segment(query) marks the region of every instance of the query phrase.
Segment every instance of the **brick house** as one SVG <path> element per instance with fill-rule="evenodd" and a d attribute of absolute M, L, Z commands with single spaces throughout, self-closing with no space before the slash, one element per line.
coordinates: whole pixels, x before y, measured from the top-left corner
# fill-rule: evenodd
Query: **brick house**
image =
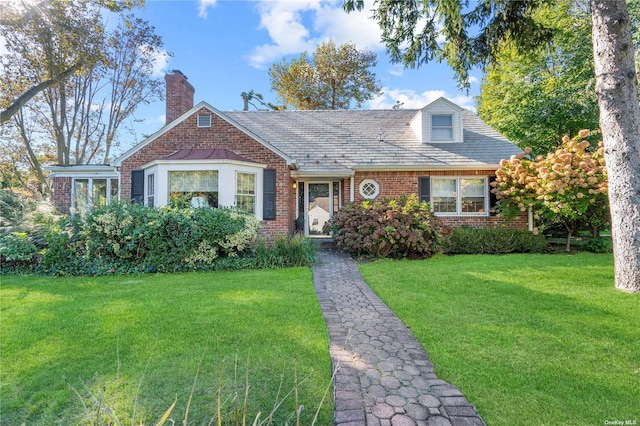
<path fill-rule="evenodd" d="M 166 75 L 166 125 L 107 165 L 50 166 L 54 203 L 59 211 L 65 213 L 80 212 L 113 199 L 130 200 L 154 207 L 166 205 L 177 196 L 194 206 L 234 206 L 254 214 L 262 223 L 262 235 L 266 237 L 300 231 L 311 237 L 327 237 L 324 223 L 347 202 L 392 197 L 414 193 L 430 203 L 436 215 L 451 226 L 497 227 L 501 220 L 490 211 L 495 201 L 490 192 L 490 183 L 501 160 L 522 151 L 475 115 L 442 97 L 419 110 L 259 111 L 220 111 L 206 102 L 193 103 L 194 89 L 181 72 L 174 71 Z M 527 228 L 526 217 L 519 217 L 508 226 Z"/>

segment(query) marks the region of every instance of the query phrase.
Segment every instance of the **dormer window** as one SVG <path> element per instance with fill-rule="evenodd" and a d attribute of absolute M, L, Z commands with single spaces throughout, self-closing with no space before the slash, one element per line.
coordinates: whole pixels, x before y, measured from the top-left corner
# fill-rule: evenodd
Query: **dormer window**
<path fill-rule="evenodd" d="M 459 143 L 463 142 L 463 115 L 464 109 L 448 100 L 444 98 L 439 98 L 421 109 L 413 118 L 410 124 L 412 129 L 419 138 L 422 143 L 430 144 L 449 143 Z"/>
<path fill-rule="evenodd" d="M 432 114 L 431 117 L 431 140 L 448 141 L 452 141 L 454 133 L 453 128 L 453 114 Z"/>
<path fill-rule="evenodd" d="M 211 115 L 209 114 L 201 114 L 197 116 L 197 127 L 200 128 L 211 127 Z"/>

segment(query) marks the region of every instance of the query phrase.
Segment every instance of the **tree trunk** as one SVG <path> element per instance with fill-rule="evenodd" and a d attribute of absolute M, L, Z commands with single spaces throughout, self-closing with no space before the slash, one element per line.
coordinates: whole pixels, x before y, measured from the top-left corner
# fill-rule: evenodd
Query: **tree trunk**
<path fill-rule="evenodd" d="M 571 250 L 571 239 L 573 235 L 573 234 L 572 230 L 567 229 L 566 243 L 565 247 L 565 251 L 569 253 Z"/>
<path fill-rule="evenodd" d="M 605 148 L 605 154 L 609 183 L 609 196 L 611 215 L 611 224 L 615 269 L 615 284 L 618 289 L 635 292 L 640 291 L 640 108 L 638 101 L 638 85 L 633 46 L 631 36 L 631 27 L 625 0 L 591 0 L 593 27 L 593 38 L 597 94 L 600 112 L 600 122 Z"/>

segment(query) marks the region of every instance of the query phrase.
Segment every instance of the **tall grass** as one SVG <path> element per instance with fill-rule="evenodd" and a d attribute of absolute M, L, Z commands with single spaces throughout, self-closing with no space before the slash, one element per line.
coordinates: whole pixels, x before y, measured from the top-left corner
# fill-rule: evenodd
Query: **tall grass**
<path fill-rule="evenodd" d="M 317 242 L 311 240 L 299 235 L 293 236 L 277 236 L 272 243 L 268 243 L 263 240 L 259 240 L 254 250 L 254 256 L 256 267 L 261 268 L 273 268 L 297 266 L 309 266 L 313 264 L 314 259 L 317 248 Z"/>

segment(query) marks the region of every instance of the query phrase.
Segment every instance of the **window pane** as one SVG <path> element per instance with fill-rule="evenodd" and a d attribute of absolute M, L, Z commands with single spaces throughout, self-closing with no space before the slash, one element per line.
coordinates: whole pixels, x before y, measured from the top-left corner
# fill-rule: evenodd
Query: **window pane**
<path fill-rule="evenodd" d="M 453 129 L 451 128 L 433 128 L 432 131 L 432 139 L 435 140 L 446 140 L 453 139 Z"/>
<path fill-rule="evenodd" d="M 256 175 L 252 173 L 237 173 L 237 194 L 250 195 L 255 195 L 255 179 Z"/>
<path fill-rule="evenodd" d="M 485 209 L 485 179 L 461 179 L 462 205 L 462 213 L 484 213 Z"/>
<path fill-rule="evenodd" d="M 436 126 L 438 127 L 442 126 L 447 127 L 451 127 L 452 125 L 452 115 L 432 115 L 432 126 Z"/>
<path fill-rule="evenodd" d="M 485 189 L 485 179 L 461 179 L 461 189 L 463 197 L 472 196 L 477 196 L 484 197 Z"/>
<path fill-rule="evenodd" d="M 432 179 L 432 204 L 434 212 L 445 213 L 454 213 L 457 211 L 456 206 L 456 179 Z"/>
<path fill-rule="evenodd" d="M 455 197 L 456 187 L 456 179 L 438 179 L 434 178 L 432 181 L 432 191 L 434 196 L 446 196 Z"/>
<path fill-rule="evenodd" d="M 150 207 L 154 207 L 155 203 L 155 174 L 151 174 L 147 176 L 147 205 Z"/>
<path fill-rule="evenodd" d="M 241 195 L 236 195 L 236 203 L 237 209 L 251 214 L 255 214 L 255 196 Z"/>
<path fill-rule="evenodd" d="M 92 206 L 103 206 L 107 204 L 107 179 L 93 179 L 92 186 L 92 200 L 91 202 Z"/>
<path fill-rule="evenodd" d="M 170 192 L 169 196 L 171 201 L 181 200 L 177 205 L 196 206 L 203 206 L 218 207 L 218 171 L 206 170 L 208 171 L 169 171 L 169 186 Z"/>
<path fill-rule="evenodd" d="M 112 200 L 117 201 L 118 197 L 119 189 L 119 180 L 117 179 L 111 179 L 110 185 L 110 196 Z"/>
<path fill-rule="evenodd" d="M 74 196 L 73 205 L 77 213 L 83 215 L 88 211 L 89 205 L 89 179 L 74 179 Z"/>
<path fill-rule="evenodd" d="M 169 180 L 170 192 L 218 192 L 218 171 L 169 171 Z"/>

